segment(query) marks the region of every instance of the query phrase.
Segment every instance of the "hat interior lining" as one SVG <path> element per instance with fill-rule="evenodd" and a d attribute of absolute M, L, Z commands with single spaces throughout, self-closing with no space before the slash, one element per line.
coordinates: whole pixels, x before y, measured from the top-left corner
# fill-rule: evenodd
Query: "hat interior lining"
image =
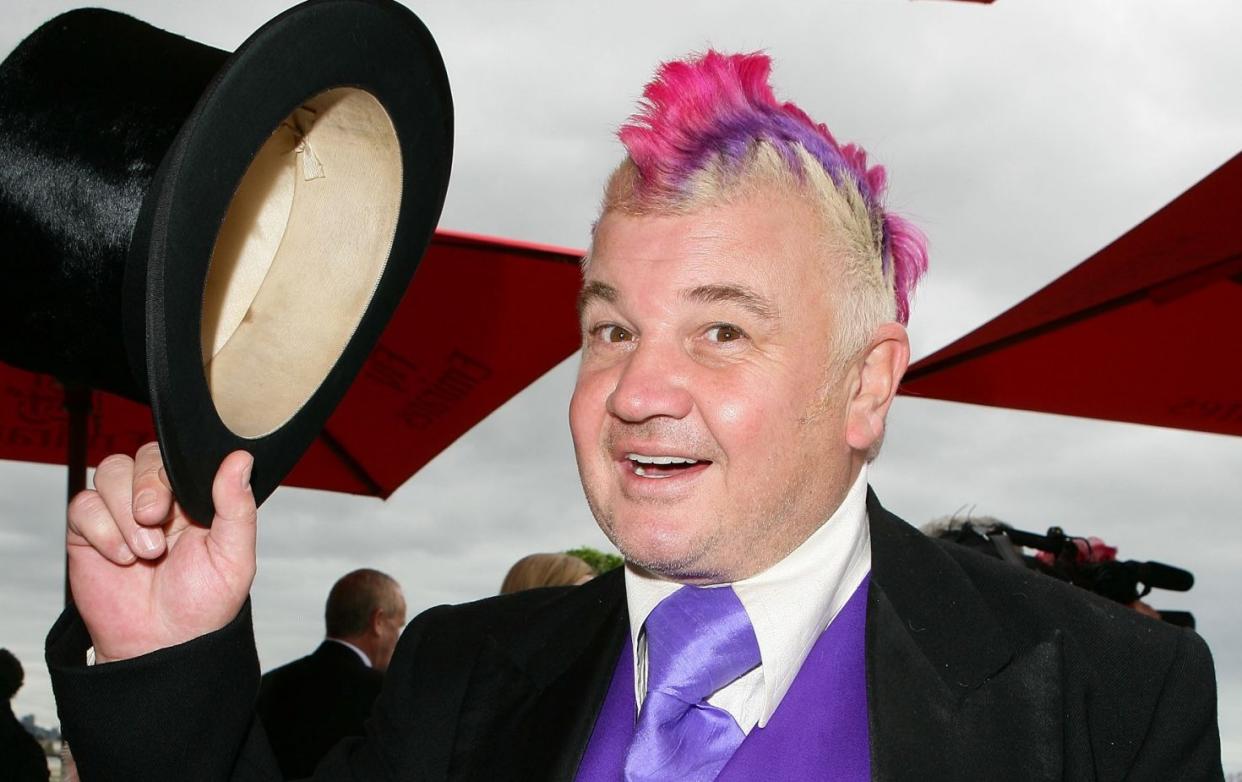
<path fill-rule="evenodd" d="M 343 87 L 322 92 L 291 113 L 256 154 L 235 193 L 218 234 L 204 288 L 201 344 L 209 391 L 222 422 L 237 436 L 254 439 L 271 433 L 290 420 L 317 390 L 344 350 L 369 305 L 386 266 L 397 223 L 402 191 L 402 161 L 397 135 L 388 113 L 374 96 L 359 88 Z"/>

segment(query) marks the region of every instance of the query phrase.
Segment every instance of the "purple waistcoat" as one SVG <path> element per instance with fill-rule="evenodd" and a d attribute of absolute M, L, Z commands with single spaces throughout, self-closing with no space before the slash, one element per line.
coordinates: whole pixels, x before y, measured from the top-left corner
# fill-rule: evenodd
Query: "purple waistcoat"
<path fill-rule="evenodd" d="M 866 679 L 865 634 L 868 576 L 815 644 L 787 693 L 764 728 L 754 727 L 717 778 L 717 782 L 804 780 L 808 781 L 863 782 L 870 780 L 870 757 Z M 631 643 L 623 646 L 612 680 L 577 775 L 576 782 L 621 782 L 625 754 L 634 732 L 636 720 Z"/>

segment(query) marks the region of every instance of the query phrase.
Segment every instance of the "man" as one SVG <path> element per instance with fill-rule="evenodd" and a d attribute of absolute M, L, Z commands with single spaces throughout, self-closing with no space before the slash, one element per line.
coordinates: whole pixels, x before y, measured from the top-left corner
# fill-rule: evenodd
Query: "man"
<path fill-rule="evenodd" d="M 41 746 L 13 714 L 11 700 L 24 683 L 24 670 L 16 656 L 7 649 L 0 648 L 0 692 L 3 702 L 0 712 L 0 782 L 39 782 L 48 780 L 50 775 L 45 754 Z"/>
<path fill-rule="evenodd" d="M 405 630 L 364 739 L 340 745 L 315 772 L 320 779 L 515 780 L 1220 779 L 1212 664 L 1202 640 L 1051 581 L 927 539 L 883 509 L 865 481 L 910 350 L 902 323 L 926 258 L 918 232 L 883 208 L 884 171 L 770 92 L 767 57 L 709 55 L 662 67 L 640 116 L 620 131 L 629 155 L 610 179 L 588 257 L 580 303 L 584 353 L 569 416 L 583 485 L 598 523 L 626 556 L 627 567 L 569 591 L 542 591 L 425 612 Z M 69 612 L 48 638 L 64 729 L 71 741 L 91 740 L 90 763 L 110 778 L 153 779 L 179 765 L 183 779 L 271 779 L 270 754 L 247 718 L 255 678 L 247 594 L 254 571 L 254 506 L 247 489 L 249 456 L 236 452 L 223 461 L 215 482 L 216 519 L 207 531 L 172 513 L 154 447 L 101 465 L 94 492 L 79 496 L 71 509 L 70 563 L 81 620 Z M 76 650 L 92 641 L 105 665 L 91 671 L 71 663 Z M 213 700 L 197 681 L 229 676 L 232 689 Z M 169 749 L 168 736 L 195 736 L 195 752 Z M 147 703 L 117 720 L 111 698 Z M 204 589 L 183 588 L 189 572 Z M 138 557 L 157 566 L 126 569 Z"/>
<path fill-rule="evenodd" d="M 399 584 L 389 576 L 374 569 L 358 569 L 343 576 L 332 586 L 325 607 L 326 640 L 311 654 L 263 675 L 257 708 L 283 776 L 288 780 L 309 776 L 325 754 L 345 736 L 362 736 L 364 723 L 381 688 L 384 675 L 405 622 L 406 606 Z"/>

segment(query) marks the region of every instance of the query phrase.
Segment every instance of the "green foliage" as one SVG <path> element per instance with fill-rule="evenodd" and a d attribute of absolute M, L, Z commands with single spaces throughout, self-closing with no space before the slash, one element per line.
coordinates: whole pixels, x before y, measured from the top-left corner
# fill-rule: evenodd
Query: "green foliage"
<path fill-rule="evenodd" d="M 564 553 L 581 559 L 601 574 L 619 567 L 624 563 L 622 557 L 616 554 L 603 552 L 590 547 L 583 546 L 564 552 Z"/>

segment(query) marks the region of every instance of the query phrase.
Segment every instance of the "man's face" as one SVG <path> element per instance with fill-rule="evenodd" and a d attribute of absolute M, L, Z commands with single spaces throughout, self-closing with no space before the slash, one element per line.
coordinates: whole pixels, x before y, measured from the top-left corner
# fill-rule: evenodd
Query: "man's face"
<path fill-rule="evenodd" d="M 763 191 L 740 202 L 681 216 L 629 216 L 609 212 L 599 223 L 583 291 L 584 351 L 569 414 L 579 469 L 589 504 L 604 532 L 631 562 L 678 581 L 707 583 L 745 578 L 769 566 L 790 552 L 829 516 L 846 492 L 861 463 L 846 442 L 846 395 L 855 373 L 828 370 L 838 290 L 836 261 L 826 258 L 813 230 L 817 219 L 808 204 L 788 196 Z"/>

